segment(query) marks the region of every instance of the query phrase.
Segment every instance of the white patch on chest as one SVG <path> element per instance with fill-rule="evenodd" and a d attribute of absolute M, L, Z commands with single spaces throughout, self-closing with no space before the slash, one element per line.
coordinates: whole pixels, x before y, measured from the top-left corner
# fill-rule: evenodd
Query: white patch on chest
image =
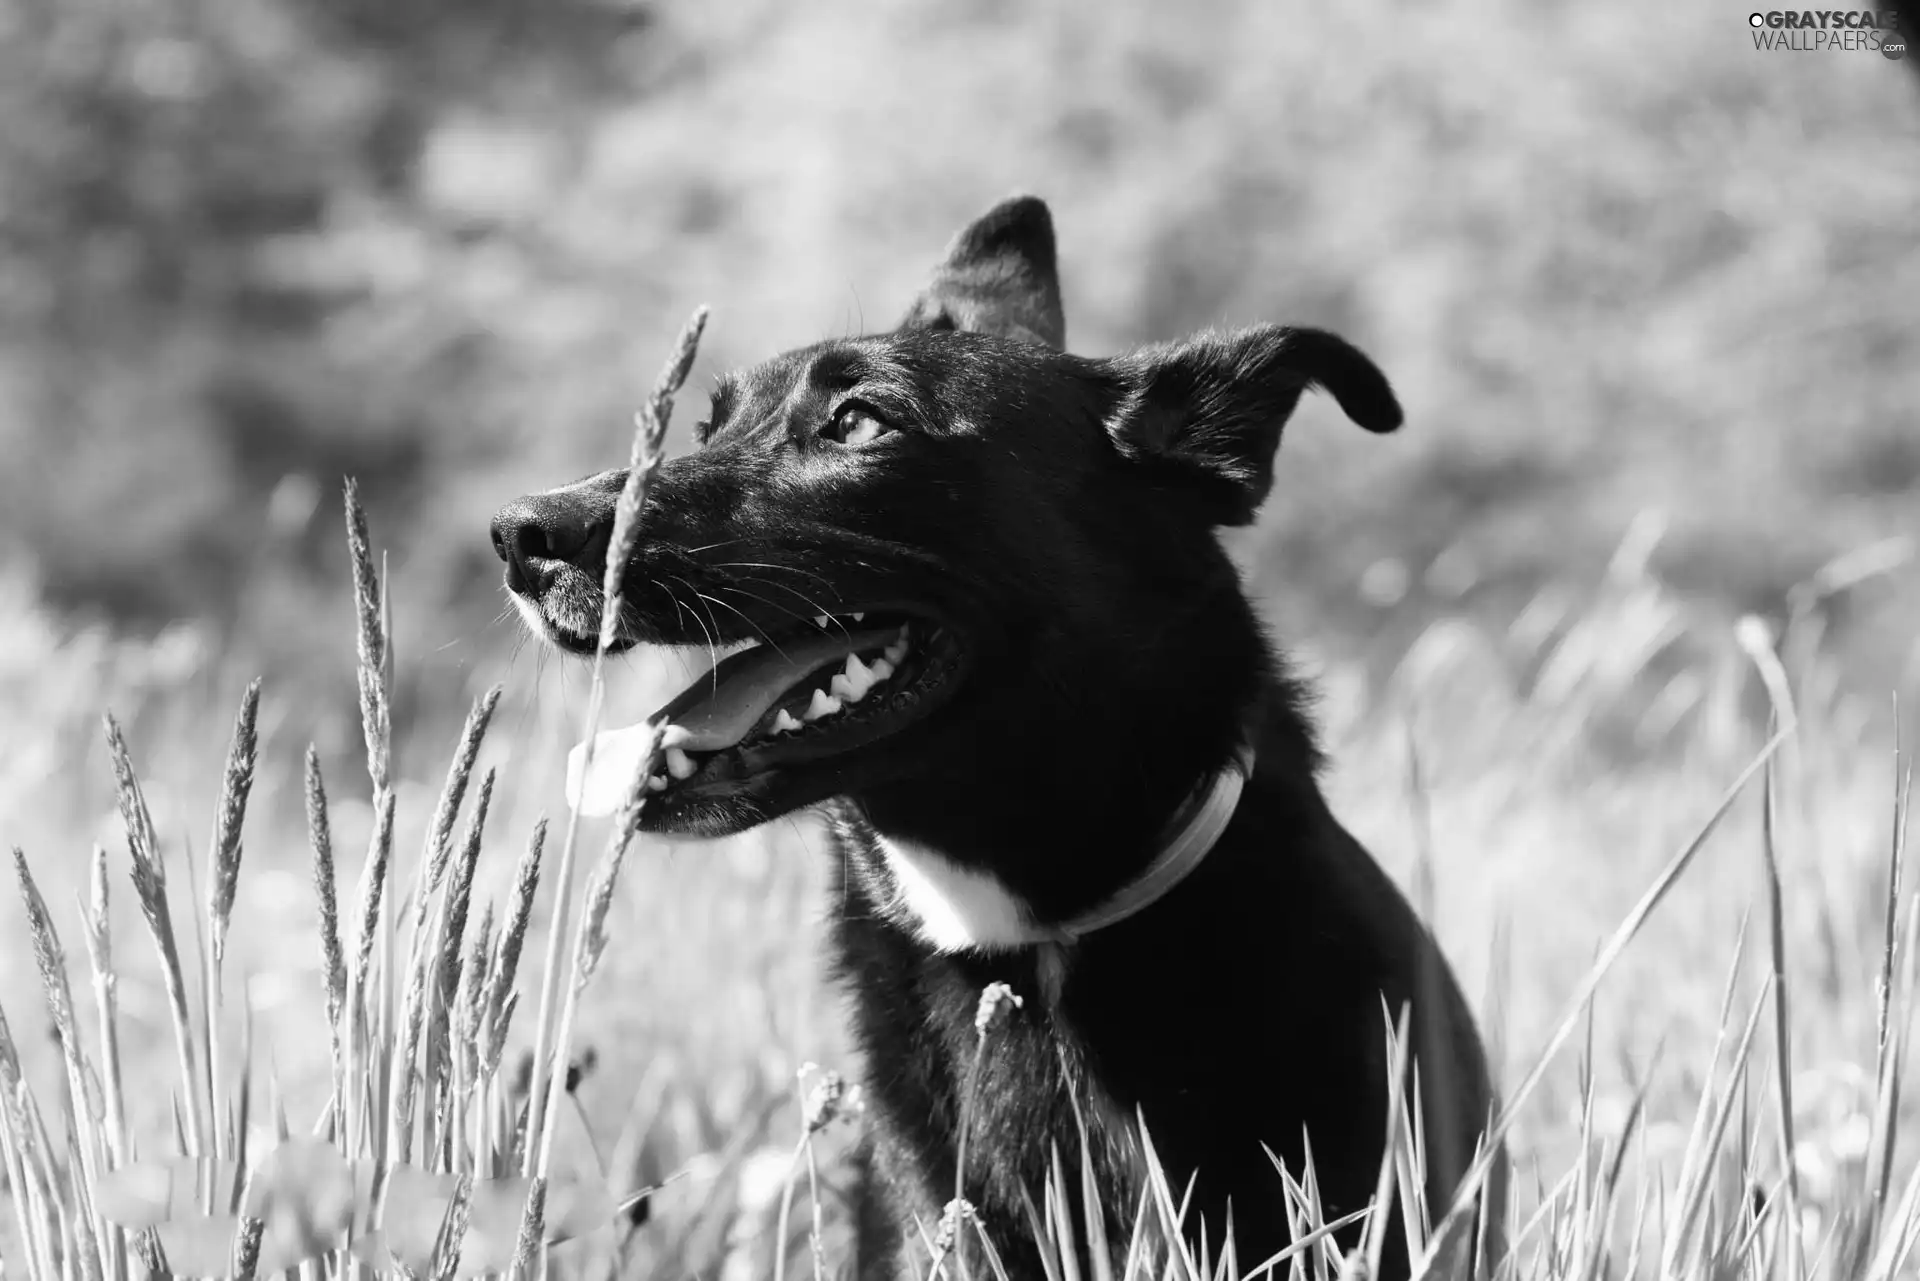
<path fill-rule="evenodd" d="M 938 952 L 1002 951 L 1038 942 L 1038 933 L 1029 906 L 990 873 L 962 866 L 934 850 L 912 842 L 875 835 L 897 891 L 896 907 L 905 910 L 918 937 Z"/>

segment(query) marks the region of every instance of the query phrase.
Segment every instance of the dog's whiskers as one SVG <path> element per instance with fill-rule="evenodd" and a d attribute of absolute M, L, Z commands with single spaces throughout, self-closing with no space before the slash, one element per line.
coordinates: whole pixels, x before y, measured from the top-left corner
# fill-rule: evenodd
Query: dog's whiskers
<path fill-rule="evenodd" d="M 772 589 L 788 592 L 796 597 L 809 608 L 804 612 L 798 612 L 787 609 L 780 611 L 797 619 L 828 618 L 840 631 L 843 636 L 850 638 L 851 634 L 839 614 L 798 590 L 787 585 L 753 577 L 749 577 L 746 581 L 760 584 Z M 724 585 L 772 608 L 781 609 L 774 603 L 759 595 L 749 592 L 735 584 L 729 583 Z"/>
<path fill-rule="evenodd" d="M 727 561 L 713 563 L 710 568 L 714 569 L 741 568 L 781 570 L 811 578 L 820 583 L 831 585 L 831 580 L 822 574 L 795 566 L 774 563 Z"/>
<path fill-rule="evenodd" d="M 709 672 L 714 691 L 718 691 L 717 678 L 713 677 L 713 672 L 717 670 L 720 660 L 719 651 L 720 647 L 715 634 L 716 629 L 701 620 L 699 612 L 688 605 L 688 612 L 706 636 L 712 665 Z M 672 581 L 682 584 L 698 598 L 699 593 L 692 583 L 680 576 L 672 576 Z M 675 594 L 676 605 L 680 602 Z"/>
<path fill-rule="evenodd" d="M 703 552 L 740 544 L 751 541 L 747 535 L 692 547 L 685 549 L 690 554 L 696 555 Z"/>
<path fill-rule="evenodd" d="M 697 593 L 702 600 L 727 609 L 739 616 L 758 637 L 762 643 L 785 658 L 784 652 L 768 632 L 740 609 L 718 598 L 701 593 Z"/>
<path fill-rule="evenodd" d="M 672 589 L 657 578 L 649 577 L 648 585 L 665 595 L 674 608 L 676 624 L 678 624 L 684 612 L 677 596 Z"/>
<path fill-rule="evenodd" d="M 781 604 L 747 588 L 740 583 L 728 582 L 719 585 L 716 590 L 733 592 L 762 605 L 786 618 L 796 621 L 807 621 L 816 616 L 817 611 L 810 612 L 798 610 Z M 748 578 L 745 582 L 757 582 L 761 580 Z"/>
<path fill-rule="evenodd" d="M 514 737 L 525 740 L 528 722 L 538 711 L 541 692 L 539 681 L 539 671 L 545 650 L 536 651 L 535 669 L 535 678 L 532 684 L 532 697 L 523 702 Z M 509 657 L 508 668 L 510 672 L 524 646 L 524 636 L 522 642 L 514 647 Z"/>

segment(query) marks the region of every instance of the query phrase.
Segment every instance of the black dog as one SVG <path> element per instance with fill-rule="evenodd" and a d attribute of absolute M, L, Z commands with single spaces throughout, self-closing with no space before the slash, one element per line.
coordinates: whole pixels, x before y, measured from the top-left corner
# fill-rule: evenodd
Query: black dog
<path fill-rule="evenodd" d="M 967 1117 L 965 1192 L 1014 1277 L 1041 1276 L 1022 1194 L 1038 1205 L 1053 1143 L 1076 1169 L 1085 1124 L 1113 1239 L 1124 1251 L 1143 1185 L 1138 1115 L 1177 1194 L 1197 1174 L 1187 1225 L 1219 1251 L 1229 1222 L 1240 1266 L 1251 1269 L 1290 1241 L 1273 1154 L 1298 1176 L 1308 1142 L 1328 1218 L 1364 1208 L 1376 1188 L 1388 1118 L 1387 1013 L 1411 1004 L 1433 1214 L 1444 1211 L 1492 1107 L 1488 1071 L 1466 1004 L 1436 947 L 1394 885 L 1326 808 L 1300 687 L 1284 673 L 1215 530 L 1250 522 L 1268 492 L 1281 431 L 1305 387 L 1321 386 L 1365 429 L 1393 431 L 1402 413 L 1381 371 L 1341 338 L 1317 330 L 1259 326 L 1097 361 L 1065 354 L 1051 218 L 1038 199 L 1005 201 L 963 232 L 897 332 L 819 344 L 720 379 L 696 451 L 661 468 L 626 578 L 622 644 L 733 645 L 736 651 L 655 716 L 674 725 L 645 826 L 663 832 L 723 836 L 825 802 L 845 890 L 833 916 L 837 970 L 852 992 L 876 1142 L 899 1234 L 934 1228 L 955 1193 L 958 1132 Z M 626 473 L 613 471 L 509 505 L 492 535 L 523 613 L 557 646 L 591 652 L 613 505 Z M 1019 995 L 975 1068 L 979 997 L 995 981 Z M 1389 1243 L 1388 1273 L 1405 1273 L 1404 1246 Z"/>

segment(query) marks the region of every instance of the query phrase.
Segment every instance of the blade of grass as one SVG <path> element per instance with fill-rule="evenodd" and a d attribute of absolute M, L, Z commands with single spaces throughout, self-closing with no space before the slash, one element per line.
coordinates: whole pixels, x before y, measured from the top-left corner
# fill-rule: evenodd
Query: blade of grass
<path fill-rule="evenodd" d="M 1867 1239 L 1878 1235 L 1892 1181 L 1898 1110 L 1902 1089 L 1909 1018 L 1914 992 L 1920 937 L 1920 895 L 1911 896 L 1901 945 L 1902 959 L 1892 1002 L 1893 1024 L 1885 1053 L 1880 1057 L 1867 1158 L 1870 1196 L 1863 1210 L 1867 1218 Z"/>
<path fill-rule="evenodd" d="M 1335 1234 L 1366 1218 L 1369 1212 L 1364 1208 L 1339 1217 L 1331 1222 L 1317 1224 L 1296 1237 L 1292 1242 L 1249 1271 L 1235 1274 L 1238 1281 L 1254 1281 L 1283 1264 L 1295 1261 L 1322 1243 L 1331 1241 Z"/>
<path fill-rule="evenodd" d="M 1401 1147 L 1404 1141 L 1406 1080 L 1410 1053 L 1410 1007 L 1403 1005 L 1397 1017 L 1386 1009 L 1383 999 L 1383 1015 L 1386 1019 L 1388 1076 L 1387 1083 L 1387 1126 L 1375 1191 L 1361 1249 L 1367 1264 L 1367 1277 L 1379 1277 L 1390 1220 Z M 1418 1195 L 1417 1189 L 1403 1189 L 1403 1199 Z M 1406 1221 L 1409 1233 L 1413 1232 L 1413 1222 L 1410 1216 Z M 1408 1247 L 1413 1250 L 1417 1244 L 1409 1236 Z"/>
<path fill-rule="evenodd" d="M 213 1091 L 213 1057 L 217 1052 L 218 1013 L 213 990 L 208 928 L 201 914 L 202 899 L 191 839 L 183 834 L 181 848 L 181 864 L 185 872 L 187 917 L 185 932 L 194 949 L 194 964 L 189 972 L 198 980 L 201 1018 L 192 1025 L 199 1036 L 198 1059 L 203 1071 L 195 1087 L 203 1091 L 202 1101 L 209 1131 L 207 1156 L 218 1156 L 221 1149 L 221 1125 L 218 1101 Z"/>
<path fill-rule="evenodd" d="M 258 711 L 261 683 L 256 677 L 246 688 L 232 737 L 210 843 L 206 911 L 207 946 L 204 958 L 207 1087 L 210 1106 L 215 1107 L 224 1094 L 218 1032 L 222 1004 L 221 975 L 242 856 L 241 836 L 256 763 Z M 221 1147 L 216 1133 L 216 1151 Z"/>
<path fill-rule="evenodd" d="M 392 780 L 391 696 L 393 668 L 391 605 L 384 572 L 375 568 L 365 515 L 356 480 L 348 477 L 342 485 L 356 623 L 357 682 L 366 760 L 375 816 L 370 852 L 360 888 L 363 932 L 359 940 L 349 1030 L 367 1032 L 368 1059 L 381 1059 L 378 1076 L 364 1075 L 350 1054 L 350 1080 L 366 1089 L 361 1098 L 347 1102 L 348 1130 L 369 1140 L 374 1156 L 384 1163 L 389 1098 L 390 1050 L 375 1054 L 376 1048 L 392 1046 L 396 980 L 391 939 L 397 910 L 392 842 L 395 799 Z"/>
<path fill-rule="evenodd" d="M 1683 1252 L 1696 1241 L 1694 1229 L 1713 1186 L 1716 1163 L 1714 1156 L 1719 1150 L 1740 1093 L 1739 1084 L 1745 1079 L 1753 1039 L 1771 993 L 1764 989 L 1747 1020 L 1739 1042 L 1729 1065 L 1729 1082 L 1709 1129 L 1703 1137 L 1703 1156 L 1694 1166 L 1694 1179 L 1681 1188 L 1682 1200 L 1679 1217 L 1668 1233 L 1666 1272 L 1675 1276 Z M 1765 989 L 1771 989 L 1772 979 L 1770 975 L 1762 982 Z"/>
<path fill-rule="evenodd" d="M 1706 843 L 1748 785 L 1794 728 L 1789 724 L 1772 737 L 1728 789 L 1699 831 L 1672 856 L 1611 936 L 1573 998 L 1569 1008 L 1492 1125 L 1482 1156 L 1473 1163 L 1461 1180 L 1446 1218 L 1467 1212 L 1498 1160 L 1504 1160 L 1504 1140 L 1522 1107 L 1544 1077 L 1548 1067 L 1579 1023 L 1608 973 Z"/>
<path fill-rule="evenodd" d="M 313 877 L 319 916 L 322 983 L 325 997 L 333 1093 L 336 1109 L 335 1140 L 350 1152 L 344 1118 L 348 1065 L 344 1035 L 347 1003 L 346 971 L 336 892 L 336 876 L 326 794 L 316 747 L 309 743 L 305 757 L 304 792 L 306 816 L 313 861 Z"/>
<path fill-rule="evenodd" d="M 1805 1274 L 1804 1243 L 1801 1236 L 1799 1179 L 1797 1173 L 1792 1080 L 1791 1032 L 1783 900 L 1779 862 L 1776 846 L 1777 816 L 1777 763 L 1769 760 L 1764 778 L 1762 821 L 1762 849 L 1767 892 L 1774 1001 L 1775 1097 L 1782 1149 L 1786 1211 L 1782 1227 L 1789 1253 L 1788 1265 L 1791 1277 L 1798 1278 Z"/>
<path fill-rule="evenodd" d="M 33 1208 L 33 1188 L 29 1181 L 31 1169 L 24 1148 L 25 1139 L 16 1116 L 17 1100 L 25 1092 L 17 1050 L 4 1009 L 0 1007 L 0 1167 L 4 1168 L 19 1241 L 28 1258 L 28 1275 L 32 1281 L 51 1274 L 40 1267 L 41 1252 Z"/>
<path fill-rule="evenodd" d="M 95 843 L 91 867 L 89 904 L 84 912 L 85 938 L 93 981 L 100 1050 L 107 1150 L 115 1166 L 126 1160 L 127 1132 L 125 1118 L 124 1093 L 118 1024 L 117 974 L 114 968 L 109 907 L 109 878 L 105 848 Z"/>
<path fill-rule="evenodd" d="M 1899 906 L 1904 865 L 1904 841 L 1912 778 L 1911 767 L 1906 771 L 1904 785 L 1902 779 L 1902 752 L 1899 702 L 1896 695 L 1893 711 L 1893 810 L 1887 874 L 1882 965 L 1878 978 L 1877 1001 L 1878 1055 L 1884 1056 L 1890 1033 L 1889 1017 L 1893 983 L 1896 971 L 1896 948 L 1899 925 Z"/>
<path fill-rule="evenodd" d="M 26 909 L 28 930 L 51 1021 L 65 1067 L 62 1102 L 69 1125 L 70 1174 L 80 1195 L 98 1180 L 98 1168 L 93 1153 L 96 1147 L 86 1097 L 86 1074 L 65 958 L 51 915 L 31 873 L 24 851 L 15 845 L 12 852 L 20 891 Z M 106 1256 L 102 1246 L 106 1237 L 105 1224 L 96 1221 L 90 1213 L 74 1213 L 69 1227 L 74 1236 L 81 1275 L 89 1281 L 96 1281 L 104 1275 Z"/>
<path fill-rule="evenodd" d="M 39 1230 L 38 1216 L 34 1214 L 35 1192 L 16 1116 L 16 1101 L 22 1088 L 16 1051 L 4 1010 L 0 1010 L 0 1167 L 4 1170 L 20 1248 L 26 1256 L 28 1281 L 36 1281 L 56 1275 L 45 1263 Z"/>
<path fill-rule="evenodd" d="M 517 867 L 507 918 L 487 979 L 483 1021 L 486 1032 L 483 1069 L 489 1080 L 497 1074 L 502 1057 L 509 1013 L 509 1002 L 515 987 L 519 964 L 540 881 L 543 853 L 548 828 L 545 816 L 539 816 Z"/>
<path fill-rule="evenodd" d="M 528 1197 L 516 1243 L 513 1262 L 508 1275 L 508 1281 L 534 1281 L 544 1255 L 543 1246 L 547 1178 L 537 1174 L 530 1179 Z"/>
<path fill-rule="evenodd" d="M 464 960 L 460 952 L 466 944 L 473 886 L 487 818 L 492 802 L 496 771 L 487 770 L 456 860 L 440 919 L 436 966 L 439 992 L 431 1011 L 429 1030 L 429 1143 L 435 1150 L 443 1145 L 447 1124 L 455 1119 L 452 1111 L 455 1089 L 454 1020 L 460 1008 Z"/>
<path fill-rule="evenodd" d="M 1143 1149 L 1148 1182 L 1159 1219 L 1161 1235 L 1168 1249 L 1167 1271 L 1185 1281 L 1198 1281 L 1198 1271 L 1182 1228 L 1184 1210 L 1176 1210 L 1164 1170 L 1155 1150 L 1142 1113 L 1136 1113 L 1137 1132 Z"/>
<path fill-rule="evenodd" d="M 560 1011 L 553 1047 L 563 1064 L 569 1054 L 580 997 L 594 972 L 606 942 L 605 923 L 624 858 L 637 832 L 646 793 L 646 781 L 661 758 L 664 726 L 654 726 L 648 749 L 641 754 L 641 763 L 631 781 L 605 853 L 595 871 L 585 907 L 576 924 L 573 950 L 573 979 L 560 999 Z M 542 1113 L 552 1117 L 564 1105 L 567 1073 L 556 1065 L 547 1075 L 545 1108 L 539 1106 L 538 1096 L 530 1094 L 528 1152 L 537 1173 L 549 1170 L 555 1126 L 548 1124 L 535 1130 L 531 1118 Z M 538 1055 L 533 1078 L 538 1079 Z"/>
<path fill-rule="evenodd" d="M 622 585 L 651 481 L 664 457 L 664 442 L 674 397 L 684 383 L 706 323 L 707 309 L 701 306 L 686 325 L 638 418 L 628 476 L 617 504 L 607 558 L 600 635 L 594 660 L 584 734 L 583 777 L 590 773 L 605 693 L 604 660 L 616 637 L 622 610 Z M 544 1087 L 549 1076 L 564 1078 L 564 1066 L 570 1026 L 560 1035 L 556 1024 L 567 1016 L 559 1006 L 564 933 L 571 914 L 572 883 L 579 822 L 579 808 L 571 806 L 558 869 L 542 983 L 529 1092 L 528 1140 L 523 1175 L 544 1172 L 547 1106 L 557 1106 L 557 1094 Z M 653 762 L 649 758 L 642 763 L 641 791 Z"/>
<path fill-rule="evenodd" d="M 109 749 L 117 780 L 117 799 L 127 836 L 136 896 L 159 956 L 175 1038 L 185 1106 L 186 1152 L 196 1156 L 207 1152 L 207 1118 L 203 1114 L 201 1100 L 201 1075 L 184 973 L 168 900 L 165 868 L 152 819 L 131 761 L 131 756 L 120 727 L 110 713 L 104 717 Z"/>
<path fill-rule="evenodd" d="M 1715 1100 L 1710 1084 L 1717 1076 L 1731 1029 L 1731 1021 L 1745 954 L 1749 916 L 1743 912 L 1735 940 L 1734 955 L 1726 976 L 1712 1050 L 1702 1079 L 1708 1083 L 1697 1102 L 1678 1178 L 1680 1187 L 1690 1186 L 1700 1175 L 1700 1163 L 1713 1155 L 1706 1137 L 1711 1127 Z"/>
<path fill-rule="evenodd" d="M 414 891 L 411 935 L 407 955 L 407 988 L 400 1021 L 400 1044 L 392 1062 L 391 1096 L 394 1102 L 388 1138 L 396 1161 L 410 1160 L 419 1087 L 426 1081 L 418 1055 L 432 1005 L 440 989 L 441 936 L 447 926 L 449 902 L 442 892 L 454 849 L 452 832 L 481 744 L 502 690 L 496 684 L 471 709 L 437 805 Z M 488 800 L 491 795 L 491 770 L 482 787 Z"/>
<path fill-rule="evenodd" d="M 348 1080 L 359 1088 L 358 1096 L 347 1099 L 347 1152 L 356 1155 L 367 1149 L 376 1156 L 384 1142 L 384 1130 L 373 1096 L 386 1077 L 363 1070 L 363 1057 L 370 1061 L 381 1043 L 378 1021 L 369 1000 L 375 977 L 374 964 L 382 931 L 395 811 L 395 798 L 389 791 L 378 798 L 368 857 L 360 885 L 361 898 L 355 960 L 351 976 L 347 1042 Z M 363 1108 L 371 1112 L 363 1131 L 361 1120 Z"/>

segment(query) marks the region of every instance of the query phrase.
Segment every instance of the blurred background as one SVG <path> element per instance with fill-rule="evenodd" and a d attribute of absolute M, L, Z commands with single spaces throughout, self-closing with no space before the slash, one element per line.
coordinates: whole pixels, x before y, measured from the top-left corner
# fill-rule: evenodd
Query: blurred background
<path fill-rule="evenodd" d="M 1017 189 L 1045 196 L 1057 222 L 1071 349 L 1098 355 L 1216 323 L 1299 322 L 1341 331 L 1389 371 L 1409 415 L 1401 435 L 1370 439 L 1316 399 L 1294 419 L 1263 520 L 1233 542 L 1278 631 L 1324 684 L 1343 807 L 1397 874 L 1433 857 L 1442 931 L 1471 987 L 1498 976 L 1488 907 L 1518 884 L 1558 897 L 1533 927 L 1562 938 L 1506 1006 L 1521 1041 L 1589 960 L 1595 928 L 1734 773 L 1767 704 L 1731 630 L 1749 612 L 1803 645 L 1797 689 L 1831 714 L 1826 798 L 1854 818 L 1806 824 L 1844 849 L 1809 875 L 1831 891 L 1805 925 L 1835 967 L 1851 928 L 1841 852 L 1883 850 L 1892 693 L 1920 696 L 1920 324 L 1920 78 L 1875 53 L 1763 53 L 1733 5 L 1447 3 L 1346 8 L 1226 0 L 925 3 L 329 0 L 61 0 L 0 10 L 0 840 L 62 869 L 98 838 L 120 857 L 98 717 L 109 703 L 126 721 L 167 830 L 202 839 L 231 710 L 250 675 L 267 679 L 263 790 L 253 825 L 259 919 L 306 923 L 296 766 L 312 739 L 336 782 L 343 849 L 366 830 L 339 485 L 358 477 L 393 588 L 406 823 L 418 831 L 468 700 L 496 679 L 509 687 L 492 751 L 520 772 L 499 825 L 503 852 L 559 801 L 554 764 L 579 716 L 585 680 L 517 648 L 486 526 L 502 502 L 624 459 L 633 410 L 690 309 L 715 313 L 672 440 L 683 449 L 712 372 L 825 336 L 888 327 L 962 222 Z M 628 1065 L 677 1053 L 704 1084 L 676 1106 L 686 1151 L 719 1142 L 752 1098 L 778 1098 L 801 1058 L 835 1053 L 838 1014 L 812 973 L 810 838 L 796 827 L 718 855 L 680 851 L 636 872 L 625 966 L 654 986 Z M 1425 732 L 1427 838 L 1410 826 L 1402 767 Z M 265 930 L 254 963 L 311 983 L 311 961 Z M 0 995 L 32 1001 L 19 950 L 0 955 Z M 668 676 L 635 669 L 623 697 L 639 709 Z"/>
<path fill-rule="evenodd" d="M 489 0 L 451 11 L 430 2 L 14 5 L 0 36 L 0 451 L 0 547 L 49 610 L 140 634 L 188 621 L 282 673 L 337 676 L 339 645 L 303 622 L 338 590 L 338 481 L 359 477 L 418 640 L 472 665 L 507 641 L 484 521 L 508 497 L 606 465 L 624 453 L 629 414 L 675 328 L 697 302 L 716 308 L 703 374 L 824 335 L 888 325 L 961 221 L 1015 188 L 1046 196 L 1059 222 L 1072 347 L 1095 354 L 1213 324 L 1275 319 L 1336 327 L 1379 357 L 1410 410 L 1404 436 L 1366 441 L 1325 412 L 1293 432 L 1258 547 L 1261 585 L 1311 601 L 1312 626 L 1394 646 L 1434 608 L 1510 611 L 1546 578 L 1593 576 L 1641 509 L 1665 514 L 1657 571 L 1712 609 L 1771 611 L 1827 558 L 1914 524 L 1920 438 L 1914 419 L 1920 114 L 1904 68 L 1881 58 L 1756 52 L 1742 11 L 1456 3 L 1374 16 L 1215 0 L 1173 13 L 1158 5 L 694 4 Z M 1849 602 L 1844 629 L 1863 679 L 1880 689 L 1914 676 L 1912 603 L 1897 586 Z"/>

